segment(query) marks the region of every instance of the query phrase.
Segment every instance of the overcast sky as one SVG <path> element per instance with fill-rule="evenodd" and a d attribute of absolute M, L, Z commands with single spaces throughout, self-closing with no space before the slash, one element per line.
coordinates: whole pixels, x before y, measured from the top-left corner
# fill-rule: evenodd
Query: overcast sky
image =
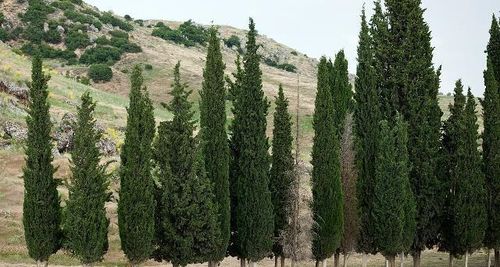
<path fill-rule="evenodd" d="M 111 10 L 120 15 L 130 14 L 133 18 L 184 21 L 190 19 L 203 24 L 213 24 L 229 25 L 240 28 L 247 28 L 248 17 L 254 17 L 258 32 L 318 59 L 322 55 L 333 56 L 339 49 L 345 49 L 349 62 L 350 73 L 354 73 L 356 64 L 356 51 L 360 20 L 359 16 L 363 3 L 367 4 L 368 14 L 371 14 L 372 1 L 354 0 L 218 0 L 211 1 L 203 0 L 180 0 L 175 1 L 155 0 L 127 1 L 121 0 L 86 0 L 104 11 Z M 423 0 L 423 6 L 427 9 L 425 16 L 432 32 L 432 43 L 435 48 L 434 61 L 435 65 L 443 65 L 441 91 L 445 93 L 452 91 L 456 79 L 462 78 L 465 84 L 471 87 L 476 96 L 482 95 L 484 89 L 482 73 L 486 64 L 484 51 L 488 40 L 492 14 L 500 14 L 500 0 Z"/>

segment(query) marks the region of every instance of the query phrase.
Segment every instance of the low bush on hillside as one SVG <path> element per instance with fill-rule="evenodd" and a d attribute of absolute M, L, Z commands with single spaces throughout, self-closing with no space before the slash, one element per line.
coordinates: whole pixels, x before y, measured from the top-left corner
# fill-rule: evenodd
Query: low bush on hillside
<path fill-rule="evenodd" d="M 102 46 L 98 45 L 98 46 L 88 49 L 81 55 L 80 59 L 80 63 L 85 64 L 105 64 L 112 65 L 121 58 L 122 53 L 120 49 L 114 47 L 106 46 Z"/>
<path fill-rule="evenodd" d="M 150 64 L 145 64 L 145 68 L 144 66 L 145 70 L 152 70 L 153 68 L 154 67 Z"/>
<path fill-rule="evenodd" d="M 112 71 L 110 67 L 104 64 L 94 64 L 92 65 L 91 65 L 88 71 L 88 77 L 94 81 L 94 82 L 98 82 L 102 81 L 106 82 L 111 80 L 113 76 L 113 75 Z"/>
<path fill-rule="evenodd" d="M 239 37 L 235 35 L 231 35 L 228 39 L 225 39 L 223 40 L 225 45 L 229 48 L 235 47 L 240 48 L 241 46 L 241 41 Z"/>
<path fill-rule="evenodd" d="M 287 63 L 283 63 L 281 64 L 277 62 L 277 60 L 270 58 L 264 58 L 263 61 L 266 65 L 280 69 L 284 70 L 288 72 L 292 72 L 295 73 L 297 69 L 293 64 Z"/>
<path fill-rule="evenodd" d="M 82 9 L 81 12 L 88 15 L 94 16 L 96 18 L 100 18 L 100 14 L 97 12 L 89 8 L 84 8 L 86 9 Z"/>
<path fill-rule="evenodd" d="M 5 22 L 5 17 L 3 13 L 2 12 L 1 10 L 0 13 L 0 25 Z"/>
<path fill-rule="evenodd" d="M 67 19 L 72 20 L 70 21 L 77 22 L 83 24 L 89 24 L 94 25 L 97 29 L 101 30 L 102 28 L 102 23 L 97 19 L 90 15 L 87 15 L 75 10 L 66 10 L 64 13 Z"/>
<path fill-rule="evenodd" d="M 67 10 L 74 10 L 75 8 L 74 4 L 72 2 L 65 0 L 58 0 L 60 1 L 55 1 L 51 3 L 51 6 L 58 9 L 66 11 Z"/>
<path fill-rule="evenodd" d="M 73 51 L 79 48 L 84 48 L 90 45 L 91 43 L 88 34 L 84 31 L 80 31 L 76 29 L 72 28 L 70 28 L 66 36 L 65 42 L 66 46 L 69 50 Z"/>
<path fill-rule="evenodd" d="M 96 43 L 99 45 L 106 45 L 115 47 L 121 50 L 122 53 L 137 53 L 142 52 L 142 50 L 140 46 L 136 44 L 129 41 L 129 34 L 123 31 L 110 31 L 111 39 L 106 38 L 108 37 L 102 36 L 96 39 Z"/>
<path fill-rule="evenodd" d="M 172 29 L 161 22 L 157 23 L 156 27 L 153 31 L 152 35 L 167 40 L 172 41 L 178 44 L 183 44 L 188 47 L 198 44 L 205 46 L 208 38 L 208 33 L 206 29 L 201 26 L 196 25 L 192 20 L 188 20 L 180 25 L 177 29 Z"/>
<path fill-rule="evenodd" d="M 43 58 L 56 59 L 63 59 L 67 60 L 69 64 L 77 63 L 76 62 L 76 55 L 73 51 L 57 49 L 53 48 L 50 46 L 46 44 L 36 45 L 29 43 L 27 43 L 21 47 L 21 51 L 25 54 L 30 55 L 34 55 L 38 52 Z"/>
<path fill-rule="evenodd" d="M 58 44 L 62 42 L 62 37 L 60 33 L 57 30 L 58 23 L 55 21 L 49 21 L 48 26 L 49 24 L 49 29 L 48 31 L 44 33 L 44 37 L 43 38 L 46 42 L 54 44 Z"/>
<path fill-rule="evenodd" d="M 104 12 L 100 17 L 100 21 L 103 23 L 107 24 L 111 24 L 112 26 L 119 27 L 120 29 L 125 31 L 129 31 L 133 30 L 133 26 L 131 24 L 116 17 L 111 13 L 109 12 Z"/>

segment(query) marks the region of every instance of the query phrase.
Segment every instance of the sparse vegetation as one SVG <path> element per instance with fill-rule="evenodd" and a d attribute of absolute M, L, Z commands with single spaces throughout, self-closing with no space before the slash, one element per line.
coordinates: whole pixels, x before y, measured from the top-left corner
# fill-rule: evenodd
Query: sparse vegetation
<path fill-rule="evenodd" d="M 125 31 L 129 31 L 133 30 L 133 26 L 131 24 L 116 17 L 110 12 L 104 12 L 99 18 L 101 22 L 106 24 L 110 24 L 113 26 L 119 27 L 121 29 Z"/>
<path fill-rule="evenodd" d="M 288 63 L 278 63 L 276 59 L 270 58 L 264 58 L 263 61 L 266 65 L 280 69 L 284 70 L 288 72 L 292 72 L 295 73 L 297 69 L 295 65 Z"/>
<path fill-rule="evenodd" d="M 184 46 L 189 47 L 199 44 L 205 46 L 208 36 L 207 30 L 201 26 L 196 25 L 192 20 L 188 20 L 180 25 L 178 29 L 172 29 L 164 24 L 163 22 L 158 22 L 155 29 L 153 31 L 152 35 L 161 38 L 165 40 L 173 41 L 174 43 L 186 45 Z"/>
<path fill-rule="evenodd" d="M 228 39 L 224 39 L 224 43 L 228 48 L 237 47 L 235 48 L 240 48 L 241 46 L 241 41 L 239 37 L 235 35 L 231 35 Z"/>
<path fill-rule="evenodd" d="M 144 70 L 152 70 L 153 68 L 154 67 L 150 64 L 145 64 L 144 68 L 146 69 Z"/>
<path fill-rule="evenodd" d="M 98 30 L 102 29 L 102 24 L 101 22 L 90 15 L 82 14 L 81 12 L 69 9 L 64 12 L 64 14 L 69 20 L 83 24 L 89 24 L 94 25 Z"/>
<path fill-rule="evenodd" d="M 94 64 L 89 67 L 88 76 L 91 79 L 95 82 L 102 82 L 100 81 L 106 82 L 111 80 L 113 76 L 113 73 L 111 69 L 108 65 L 102 64 Z"/>

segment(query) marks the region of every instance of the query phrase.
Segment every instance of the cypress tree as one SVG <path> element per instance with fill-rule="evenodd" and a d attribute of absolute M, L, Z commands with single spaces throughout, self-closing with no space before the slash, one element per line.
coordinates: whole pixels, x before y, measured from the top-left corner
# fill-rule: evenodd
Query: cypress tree
<path fill-rule="evenodd" d="M 108 251 L 108 240 L 107 236 L 109 221 L 106 217 L 105 203 L 109 198 L 111 194 L 107 192 L 109 184 L 105 172 L 105 166 L 100 165 L 101 155 L 97 146 L 98 141 L 100 140 L 101 134 L 95 127 L 94 111 L 96 105 L 87 91 L 81 98 L 82 104 L 78 109 L 78 119 L 74 136 L 74 148 L 72 151 L 72 178 L 69 190 L 69 199 L 66 203 L 65 217 L 63 227 L 66 240 L 65 246 L 84 264 L 90 264 L 102 260 L 103 256 Z"/>
<path fill-rule="evenodd" d="M 375 70 L 373 66 L 373 50 L 371 44 L 371 39 L 364 9 L 361 16 L 361 30 L 359 36 L 359 43 L 357 52 L 358 62 L 355 84 L 356 89 L 354 95 L 355 104 L 354 109 L 354 115 L 355 155 L 356 164 L 358 175 L 356 189 L 357 193 L 359 212 L 360 232 L 357 247 L 359 252 L 368 253 L 376 253 L 376 248 L 373 242 L 374 236 L 373 231 L 372 214 L 373 194 L 375 178 L 375 164 L 376 146 L 378 135 L 378 124 L 380 120 L 380 110 L 376 84 Z"/>
<path fill-rule="evenodd" d="M 272 149 L 272 165 L 270 173 L 270 188 L 272 196 L 272 200 L 274 211 L 274 242 L 273 251 L 276 258 L 280 257 L 284 258 L 282 234 L 287 226 L 287 222 L 289 217 L 287 213 L 287 206 L 290 205 L 290 192 L 293 180 L 293 176 L 294 162 L 292 154 L 292 145 L 293 139 L 291 131 L 291 117 L 288 110 L 288 100 L 284 95 L 282 86 L 280 84 L 278 94 L 275 101 L 276 107 L 274 115 L 274 123 Z"/>
<path fill-rule="evenodd" d="M 231 235 L 228 250 L 228 255 L 241 258 L 241 255 L 238 244 L 237 227 L 237 184 L 238 177 L 240 176 L 238 161 L 241 142 L 240 133 L 236 127 L 233 119 L 233 123 L 229 125 L 231 134 L 229 142 L 230 152 L 229 182 L 230 194 L 230 208 L 231 212 L 230 217 L 230 221 Z M 231 75 L 235 79 L 234 83 L 229 77 L 225 77 L 228 84 L 228 97 L 232 102 L 233 106 L 231 110 L 235 118 L 239 118 L 240 107 L 238 101 L 244 74 L 241 64 L 240 56 L 238 54 L 235 62 L 236 68 L 236 72 Z"/>
<path fill-rule="evenodd" d="M 488 226 L 484 242 L 486 246 L 495 250 L 495 266 L 500 266 L 500 222 L 500 194 L 500 93 L 497 89 L 499 86 L 494 76 L 493 69 L 491 62 L 489 60 L 487 69 L 484 73 L 484 78 L 486 87 L 482 103 L 483 109 L 484 128 L 483 137 L 483 168 L 485 175 L 486 183 L 488 191 Z"/>
<path fill-rule="evenodd" d="M 380 124 L 380 134 L 377 153 L 376 164 L 376 178 L 373 209 L 374 217 L 373 223 L 375 226 L 375 244 L 380 251 L 388 260 L 391 267 L 395 266 L 395 255 L 407 248 L 408 250 L 412 241 L 411 234 L 414 229 L 415 223 L 415 211 L 413 199 L 413 195 L 410 190 L 407 145 L 407 134 L 406 126 L 402 118 L 398 116 L 395 123 L 394 127 L 391 128 L 388 122 L 384 119 Z M 408 233 L 410 237 L 406 236 Z"/>
<path fill-rule="evenodd" d="M 219 258 L 220 250 L 220 231 L 218 221 L 217 204 L 215 203 L 212 183 L 206 175 L 205 164 L 203 157 L 202 146 L 193 135 L 195 124 L 193 118 L 192 103 L 187 100 L 192 91 L 186 91 L 187 85 L 182 83 L 180 77 L 180 63 L 177 63 L 174 70 L 174 83 L 171 93 L 172 99 L 166 107 L 173 115 L 172 121 L 165 122 L 160 125 L 159 136 L 155 147 L 156 155 L 161 155 L 165 158 L 158 158 L 161 188 L 160 212 L 161 222 L 160 229 L 163 238 L 159 251 L 161 259 L 168 260 L 175 266 L 185 266 L 191 263 L 200 263 L 214 259 L 214 254 Z"/>
<path fill-rule="evenodd" d="M 499 22 L 493 14 L 491 27 L 489 32 L 490 34 L 490 39 L 486 49 L 488 59 L 491 63 L 496 81 L 500 80 L 500 27 Z"/>
<path fill-rule="evenodd" d="M 466 253 L 471 253 L 481 247 L 485 232 L 486 224 L 485 198 L 486 194 L 484 177 L 481 171 L 481 158 L 478 149 L 478 132 L 477 117 L 475 113 L 476 106 L 475 99 L 469 89 L 459 132 L 459 140 L 457 146 L 456 157 L 456 161 L 453 167 L 453 172 L 456 184 L 452 209 L 454 215 L 452 228 L 454 233 L 454 238 L 456 249 L 455 253 L 462 255 Z"/>
<path fill-rule="evenodd" d="M 131 264 L 136 265 L 148 259 L 153 252 L 154 232 L 154 211 L 155 207 L 154 192 L 154 182 L 151 173 L 151 162 L 152 152 L 151 145 L 155 130 L 153 107 L 147 91 L 143 84 L 143 79 L 140 66 L 135 66 L 131 76 L 130 104 L 127 110 L 128 114 L 125 138 L 121 153 L 120 186 L 118 208 L 118 222 L 121 247 Z"/>
<path fill-rule="evenodd" d="M 351 109 L 352 101 L 352 87 L 349 81 L 348 62 L 345 56 L 344 50 L 340 50 L 336 55 L 331 71 L 331 93 L 334 104 L 335 116 L 335 127 L 336 127 L 339 138 L 343 131 L 343 127 L 348 110 Z"/>
<path fill-rule="evenodd" d="M 23 169 L 24 187 L 23 218 L 24 234 L 29 256 L 38 262 L 36 264 L 47 264 L 49 257 L 59 249 L 61 244 L 61 231 L 60 227 L 61 215 L 60 201 L 57 189 L 57 183 L 53 176 L 55 170 L 52 164 L 52 149 L 50 133 L 51 125 L 49 110 L 49 104 L 47 103 L 48 91 L 47 81 L 51 78 L 43 73 L 42 66 L 42 59 L 38 56 L 34 56 L 32 66 L 32 80 L 30 88 L 30 98 L 28 115 L 26 119 L 28 127 L 28 136 L 25 151 L 26 155 L 25 159 L 26 164 Z"/>
<path fill-rule="evenodd" d="M 206 66 L 203 74 L 204 78 L 201 91 L 200 114 L 200 123 L 203 152 L 207 177 L 212 183 L 214 187 L 215 200 L 218 206 L 218 220 L 221 236 L 218 253 L 214 254 L 212 260 L 215 261 L 220 261 L 225 258 L 230 236 L 230 207 L 229 184 L 229 149 L 226 130 L 225 126 L 226 122 L 226 109 L 225 105 L 226 93 L 224 85 L 224 65 L 220 48 L 220 40 L 217 36 L 217 30 L 214 28 L 210 30 L 210 34 Z"/>
<path fill-rule="evenodd" d="M 313 126 L 315 134 L 313 141 L 312 158 L 311 163 L 313 167 L 312 174 L 312 192 L 313 196 L 312 209 L 314 222 L 313 229 L 313 237 L 312 250 L 314 258 L 317 262 L 321 262 L 331 256 L 340 245 L 343 226 L 343 199 L 340 174 L 339 140 L 336 133 L 336 128 L 334 122 L 334 110 L 329 81 L 328 64 L 326 58 L 322 57 L 318 67 L 318 76 L 317 93 L 315 103 L 315 110 L 313 120 Z"/>
<path fill-rule="evenodd" d="M 235 109 L 233 126 L 233 138 L 237 143 L 237 155 L 232 156 L 237 166 L 236 193 L 237 202 L 236 211 L 237 240 L 240 257 L 249 260 L 251 264 L 269 255 L 271 251 L 274 226 L 273 217 L 273 211 L 269 186 L 269 168 L 268 141 L 266 135 L 266 117 L 269 104 L 262 89 L 262 73 L 260 69 L 260 57 L 257 53 L 256 35 L 255 24 L 251 18 L 247 37 L 246 51 L 243 62 L 244 73 L 238 98 L 235 102 Z"/>
<path fill-rule="evenodd" d="M 385 81 L 390 103 L 384 106 L 393 106 L 395 111 L 399 112 L 408 124 L 409 141 L 408 146 L 409 157 L 412 168 L 410 172 L 410 179 L 415 196 L 417 209 L 417 227 L 412 251 L 415 266 L 420 266 L 420 256 L 425 247 L 432 247 L 437 241 L 439 226 L 436 222 L 439 218 L 442 206 L 442 198 L 438 192 L 440 187 L 437 177 L 439 149 L 441 133 L 441 119 L 442 113 L 439 107 L 437 96 L 439 87 L 439 80 L 440 70 L 435 70 L 432 62 L 433 58 L 430 30 L 423 17 L 424 9 L 421 9 L 421 0 L 386 0 L 387 14 L 387 20 L 389 24 L 388 41 L 384 50 L 388 56 L 386 61 L 381 63 L 387 66 L 387 76 L 381 76 Z"/>

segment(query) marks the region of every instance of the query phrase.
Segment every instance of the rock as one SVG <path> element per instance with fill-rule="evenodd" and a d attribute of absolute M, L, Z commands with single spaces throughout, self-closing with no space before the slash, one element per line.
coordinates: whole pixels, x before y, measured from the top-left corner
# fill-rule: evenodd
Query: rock
<path fill-rule="evenodd" d="M 108 138 L 104 137 L 100 139 L 97 145 L 101 153 L 105 156 L 112 156 L 116 154 L 117 152 L 117 150 L 116 143 L 112 140 Z"/>
<path fill-rule="evenodd" d="M 28 135 L 27 136 L 28 132 L 27 129 L 20 125 L 16 123 L 10 122 L 5 122 L 3 126 L 4 138 L 11 139 L 13 139 L 17 141 L 23 141 L 27 139 Z"/>
<path fill-rule="evenodd" d="M 45 22 L 43 26 L 43 30 L 44 32 L 48 32 L 49 30 L 49 26 L 47 22 Z"/>
<path fill-rule="evenodd" d="M 92 32 L 97 32 L 95 33 L 99 32 L 99 29 L 92 24 L 90 25 L 89 25 L 88 29 Z"/>
<path fill-rule="evenodd" d="M 1 91 L 14 96 L 19 99 L 26 102 L 29 100 L 29 88 L 24 86 L 18 85 L 5 81 L 0 81 L 0 91 Z"/>
<path fill-rule="evenodd" d="M 57 29 L 57 30 L 60 34 L 64 34 L 65 32 L 64 26 L 63 28 L 61 25 L 58 25 L 56 29 Z"/>
<path fill-rule="evenodd" d="M 56 158 L 56 157 L 60 157 L 61 155 L 57 148 L 55 147 L 53 147 L 51 152 L 53 157 Z"/>
<path fill-rule="evenodd" d="M 20 102 L 19 104 L 19 100 L 13 97 L 9 97 L 1 98 L 0 96 L 0 108 L 5 109 L 12 113 L 22 116 L 26 116 L 27 114 L 26 110 L 24 108 Z"/>
<path fill-rule="evenodd" d="M 59 153 L 64 153 L 69 151 L 73 148 L 74 134 L 74 126 L 76 123 L 76 115 L 72 113 L 65 113 L 57 128 L 54 136 L 57 145 L 56 146 Z"/>

